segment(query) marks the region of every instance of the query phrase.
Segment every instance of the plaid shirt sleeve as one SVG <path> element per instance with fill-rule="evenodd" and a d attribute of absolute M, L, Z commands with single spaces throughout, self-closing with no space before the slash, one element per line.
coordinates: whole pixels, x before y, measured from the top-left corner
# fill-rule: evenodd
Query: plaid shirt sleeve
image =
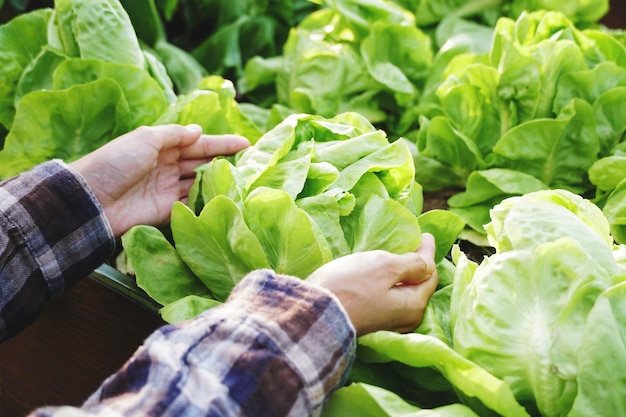
<path fill-rule="evenodd" d="M 320 415 L 325 400 L 330 393 L 344 384 L 355 354 L 356 334 L 345 312 L 333 294 L 296 278 L 282 276 L 266 270 L 250 273 L 235 289 L 227 302 L 181 324 L 164 326 L 153 333 L 126 364 L 115 374 L 108 378 L 80 409 L 69 407 L 42 408 L 31 414 L 38 417 L 85 416 L 204 416 L 299 417 Z"/>
<path fill-rule="evenodd" d="M 29 171 L 0 183 L 0 342 L 14 335 L 33 321 L 41 312 L 46 302 L 89 273 L 112 254 L 115 244 L 114 238 L 100 206 L 81 176 L 61 161 L 55 160 L 40 165 Z"/>

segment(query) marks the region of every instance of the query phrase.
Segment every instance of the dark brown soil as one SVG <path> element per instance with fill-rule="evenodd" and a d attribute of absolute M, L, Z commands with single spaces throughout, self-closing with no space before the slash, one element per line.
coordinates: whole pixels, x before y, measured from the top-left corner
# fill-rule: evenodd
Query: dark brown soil
<path fill-rule="evenodd" d="M 448 207 L 447 200 L 453 195 L 459 192 L 461 190 L 441 190 L 437 191 L 423 191 L 424 201 L 423 213 L 424 212 L 435 209 L 447 209 Z M 478 246 L 471 242 L 463 240 L 459 240 L 458 244 L 461 249 L 466 255 L 467 257 L 475 262 L 479 263 L 483 260 L 485 256 L 489 256 L 494 253 L 494 248 Z"/>

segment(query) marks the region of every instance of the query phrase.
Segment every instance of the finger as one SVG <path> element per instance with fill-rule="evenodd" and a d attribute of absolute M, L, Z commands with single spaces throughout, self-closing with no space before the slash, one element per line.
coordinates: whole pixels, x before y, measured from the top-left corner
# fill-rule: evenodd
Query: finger
<path fill-rule="evenodd" d="M 167 124 L 165 125 L 161 125 L 145 127 L 141 127 L 136 130 L 139 136 L 146 136 L 149 134 L 153 135 L 152 143 L 157 144 L 159 150 L 165 150 L 177 147 L 187 147 L 191 145 L 201 137 L 202 131 L 201 125 L 191 124 L 185 126 L 177 124 Z"/>
<path fill-rule="evenodd" d="M 196 159 L 209 158 L 217 156 L 232 155 L 241 150 L 250 146 L 250 142 L 244 137 L 236 135 L 202 135 L 199 140 L 189 146 L 181 149 L 181 159 Z"/>
<path fill-rule="evenodd" d="M 178 162 L 179 170 L 180 174 L 180 178 L 193 178 L 197 175 L 196 169 L 202 165 L 212 160 L 212 158 L 206 158 L 202 159 L 184 160 Z"/>
<path fill-rule="evenodd" d="M 180 200 L 184 200 L 188 197 L 189 193 L 190 190 L 193 185 L 194 181 L 193 179 L 184 179 L 179 182 L 179 198 Z"/>
<path fill-rule="evenodd" d="M 438 282 L 438 276 L 436 272 L 426 280 L 417 285 L 406 285 L 394 287 L 390 292 L 391 302 L 403 307 L 404 311 L 401 315 L 402 319 L 398 320 L 393 330 L 401 332 L 408 332 L 414 330 L 421 322 L 423 315 L 424 309 L 437 288 Z"/>

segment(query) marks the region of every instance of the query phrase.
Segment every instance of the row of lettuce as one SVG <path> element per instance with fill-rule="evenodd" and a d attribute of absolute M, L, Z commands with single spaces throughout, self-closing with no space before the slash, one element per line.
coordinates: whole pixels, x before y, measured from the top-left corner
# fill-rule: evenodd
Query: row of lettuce
<path fill-rule="evenodd" d="M 406 138 L 414 156 L 417 180 L 427 191 L 454 190 L 448 206 L 468 223 L 462 237 L 480 245 L 487 245 L 484 228 L 490 208 L 506 197 L 544 189 L 563 188 L 592 199 L 604 209 L 619 243 L 625 241 L 623 195 L 625 191 L 623 159 L 626 95 L 626 37 L 623 30 L 609 29 L 596 22 L 608 12 L 608 1 L 461 1 L 357 0 L 273 2 L 247 0 L 224 2 L 132 1 L 97 1 L 56 0 L 54 6 L 20 14 L 0 27 L 0 172 L 0 178 L 6 178 L 50 158 L 73 159 L 142 124 L 198 123 L 209 133 L 235 132 L 254 141 L 293 112 L 331 117 L 347 111 L 358 112 L 394 140 Z M 209 29 L 199 34 L 200 18 L 213 15 Z"/>
<path fill-rule="evenodd" d="M 400 253 L 416 249 L 424 231 L 435 234 L 440 284 L 417 331 L 404 335 L 382 331 L 360 338 L 350 385 L 333 394 L 323 416 L 567 416 L 620 415 L 625 408 L 620 371 L 626 362 L 625 231 L 626 155 L 626 35 L 596 24 L 607 11 L 607 1 L 480 1 L 372 0 L 180 2 L 173 0 L 117 1 L 57 0 L 51 6 L 18 14 L 0 28 L 0 178 L 9 177 L 51 158 L 74 159 L 141 125 L 199 123 L 207 133 L 237 133 L 249 138 L 253 146 L 232 158 L 218 158 L 200 168 L 187 204 L 175 203 L 170 224 L 164 227 L 139 226 L 124 234 L 117 269 L 135 275 L 138 285 L 162 306 L 163 319 L 176 323 L 223 302 L 237 282 L 253 269 L 267 268 L 303 278 L 329 260 L 357 251 L 380 249 Z M 424 191 L 453 190 L 448 209 L 424 211 Z M 494 253 L 480 262 L 460 251 L 459 238 L 493 248 Z M 202 33 L 200 18 L 211 15 L 211 26 Z"/>
<path fill-rule="evenodd" d="M 405 140 L 389 142 L 384 132 L 373 127 L 361 114 L 347 112 L 330 119 L 310 115 L 292 114 L 261 137 L 256 144 L 233 159 L 216 159 L 201 168 L 187 204 L 175 203 L 168 229 L 137 225 L 121 238 L 124 250 L 117 260 L 118 268 L 135 276 L 139 286 L 163 306 L 160 313 L 167 322 L 178 323 L 222 303 L 241 279 L 252 270 L 264 268 L 303 278 L 331 259 L 354 252 L 379 249 L 400 253 L 413 250 L 420 244 L 422 231 L 436 235 L 436 259 L 440 282 L 425 311 L 421 325 L 409 334 L 381 331 L 360 337 L 349 384 L 335 392 L 323 412 L 323 417 L 468 416 L 619 416 L 625 406 L 622 369 L 626 361 L 626 245 L 616 245 L 607 218 L 597 205 L 568 190 L 543 190 L 505 199 L 491 210 L 490 222 L 484 228 L 495 252 L 478 263 L 466 256 L 455 242 L 466 223 L 449 209 L 422 212 L 422 188 L 416 181 L 412 155 Z"/>

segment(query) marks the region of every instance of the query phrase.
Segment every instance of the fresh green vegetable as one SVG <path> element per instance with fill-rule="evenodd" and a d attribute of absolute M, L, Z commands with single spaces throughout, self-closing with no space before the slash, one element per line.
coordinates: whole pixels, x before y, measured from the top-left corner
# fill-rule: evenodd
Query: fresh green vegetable
<path fill-rule="evenodd" d="M 464 403 L 479 415 L 525 416 L 602 415 L 619 415 L 625 404 L 618 388 L 623 382 L 618 370 L 625 359 L 624 345 L 626 300 L 623 296 L 626 276 L 623 262 L 625 246 L 615 244 L 609 232 L 609 222 L 600 209 L 590 201 L 566 190 L 543 190 L 505 199 L 491 210 L 491 220 L 486 227 L 490 243 L 497 251 L 477 265 L 457 248 L 452 251 L 456 269 L 453 283 L 436 291 L 428 306 L 422 323 L 415 333 L 403 335 L 389 332 L 379 332 L 359 338 L 356 370 L 351 377 L 354 382 L 366 382 L 397 393 L 404 401 L 419 405 L 440 397 L 435 406 Z M 389 416 L 395 407 L 390 405 Z M 441 395 L 447 390 L 450 396 Z"/>
<path fill-rule="evenodd" d="M 177 94 L 163 63 L 149 50 L 142 48 L 126 11 L 117 0 L 94 2 L 83 0 L 56 0 L 54 9 L 41 9 L 20 15 L 0 28 L 0 63 L 4 68 L 0 75 L 0 178 L 10 177 L 49 159 L 58 158 L 70 161 L 139 126 L 169 123 L 196 123 L 201 125 L 205 133 L 233 133 L 247 136 L 253 143 L 263 132 L 238 106 L 233 83 L 218 76 L 204 76 L 200 73 L 186 81 L 189 92 Z"/>
<path fill-rule="evenodd" d="M 412 156 L 405 141 L 388 142 L 384 132 L 376 129 L 362 116 L 355 113 L 345 113 L 329 119 L 305 114 L 291 115 L 261 137 L 255 145 L 241 152 L 233 160 L 218 158 L 200 168 L 187 204 L 175 203 L 171 220 L 171 244 L 162 236 L 154 236 L 155 229 L 141 226 L 132 229 L 122 238 L 127 260 L 141 287 L 158 301 L 178 304 L 167 307 L 168 314 L 179 317 L 174 311 L 179 308 L 195 312 L 183 298 L 190 296 L 207 297 L 194 287 L 182 287 L 177 280 L 154 279 L 161 269 L 169 275 L 178 270 L 187 278 L 187 269 L 206 287 L 215 300 L 224 301 L 234 286 L 249 272 L 256 269 L 269 268 L 279 273 L 305 278 L 317 268 L 333 259 L 353 252 L 380 249 L 401 253 L 415 250 L 421 242 L 421 222 L 440 239 L 436 250 L 441 262 L 465 225 L 455 214 L 442 210 L 420 215 L 422 208 L 421 187 L 415 182 Z M 144 250 L 146 246 L 153 248 L 152 255 L 169 266 L 150 262 Z M 151 242 L 152 238 L 161 242 L 161 249 Z M 159 294 L 169 294 L 167 300 Z"/>
<path fill-rule="evenodd" d="M 238 88 L 254 103 L 270 107 L 275 104 L 286 106 L 296 112 L 310 113 L 328 117 L 347 111 L 359 112 L 386 131 L 391 133 L 391 141 L 397 137 L 395 125 L 404 109 L 417 101 L 421 84 L 426 77 L 432 61 L 433 51 L 430 38 L 416 26 L 413 14 L 395 3 L 371 0 L 341 0 L 321 3 L 324 7 L 310 14 L 298 25 L 291 30 L 280 56 L 268 58 L 255 57 L 247 61 L 243 78 L 238 81 Z M 267 96 L 268 86 L 274 85 L 275 96 Z"/>
<path fill-rule="evenodd" d="M 626 99 L 624 85 L 626 70 L 626 48 L 607 32 L 596 29 L 579 29 L 561 13 L 542 10 L 531 13 L 522 13 L 518 19 L 500 18 L 495 28 L 490 49 L 487 53 L 464 53 L 451 59 L 439 78 L 433 77 L 428 96 L 423 97 L 420 107 L 423 111 L 416 140 L 416 180 L 430 189 L 465 187 L 463 196 L 454 196 L 450 201 L 451 210 L 462 216 L 472 230 L 486 236 L 483 227 L 490 208 L 506 197 L 549 188 L 562 188 L 586 196 L 595 191 L 587 172 L 598 159 L 609 156 L 619 149 L 626 125 L 622 116 Z"/>
<path fill-rule="evenodd" d="M 191 58 L 200 66 L 196 68 L 205 74 L 218 75 L 234 81 L 242 75 L 245 63 L 254 56 L 270 57 L 280 54 L 290 28 L 296 25 L 307 14 L 318 8 L 316 4 L 307 0 L 226 0 L 206 0 L 190 1 L 168 0 L 121 0 L 137 30 L 138 36 L 148 47 L 154 48 L 161 59 L 166 61 L 168 71 L 177 65 L 177 56 L 186 55 L 184 59 Z M 184 84 L 179 83 L 185 76 L 182 71 L 174 77 L 180 87 L 184 88 Z M 183 89 L 179 92 L 185 93 L 189 91 Z"/>

